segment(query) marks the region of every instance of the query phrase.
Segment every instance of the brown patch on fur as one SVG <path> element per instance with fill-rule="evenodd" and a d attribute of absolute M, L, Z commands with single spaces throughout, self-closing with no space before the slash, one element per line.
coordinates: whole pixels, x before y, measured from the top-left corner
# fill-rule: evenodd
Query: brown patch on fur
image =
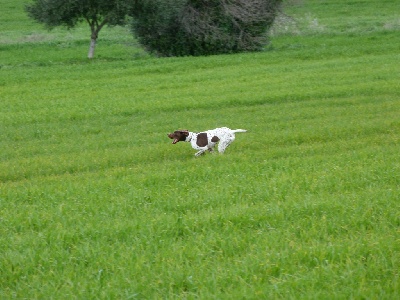
<path fill-rule="evenodd" d="M 200 147 L 204 147 L 208 145 L 207 133 L 200 133 L 197 135 L 197 139 L 196 144 Z"/>
<path fill-rule="evenodd" d="M 211 141 L 215 143 L 219 141 L 220 140 L 217 136 L 213 136 L 211 140 Z"/>

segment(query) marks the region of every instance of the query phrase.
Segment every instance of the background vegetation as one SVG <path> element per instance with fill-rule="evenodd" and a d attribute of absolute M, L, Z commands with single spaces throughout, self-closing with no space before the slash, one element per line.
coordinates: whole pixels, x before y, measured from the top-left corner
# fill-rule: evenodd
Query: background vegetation
<path fill-rule="evenodd" d="M 274 29 L 272 44 L 262 53 L 176 58 L 153 58 L 137 48 L 128 30 L 123 28 L 105 28 L 98 43 L 98 58 L 89 62 L 84 56 L 90 31 L 84 26 L 68 31 L 58 29 L 48 32 L 28 20 L 23 9 L 24 1 L 5 1 L 2 5 L 0 41 L 0 297 L 4 299 L 21 298 L 89 299 L 93 298 L 152 299 L 162 298 L 241 299 L 280 298 L 399 299 L 400 231 L 400 162 L 399 158 L 400 70 L 398 1 L 302 1 L 287 13 L 295 18 L 282 17 Z M 248 133 L 240 134 L 224 155 L 207 155 L 196 159 L 189 144 L 172 145 L 166 134 L 178 128 L 200 131 L 218 126 L 247 129 Z"/>
<path fill-rule="evenodd" d="M 131 6 L 131 2 L 124 0 L 97 0 L 93 1 L 89 0 L 74 1 L 62 0 L 32 0 L 24 6 L 29 17 L 42 24 L 47 28 L 51 29 L 59 26 L 63 26 L 69 29 L 74 28 L 79 23 L 85 22 L 91 30 L 90 46 L 88 54 L 89 59 L 93 58 L 96 44 L 99 33 L 105 25 L 112 26 L 120 25 L 122 26 L 126 24 L 126 18 Z"/>
<path fill-rule="evenodd" d="M 260 51 L 268 42 L 268 33 L 281 7 L 282 0 L 157 0 L 135 0 L 132 11 L 132 29 L 141 44 L 150 51 L 165 56 L 203 55 L 235 53 L 247 51 Z"/>

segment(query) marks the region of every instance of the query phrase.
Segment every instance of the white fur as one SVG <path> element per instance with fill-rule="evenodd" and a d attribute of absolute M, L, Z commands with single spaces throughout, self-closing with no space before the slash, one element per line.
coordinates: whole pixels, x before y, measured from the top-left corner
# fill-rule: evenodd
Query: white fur
<path fill-rule="evenodd" d="M 194 156 L 199 156 L 208 150 L 208 151 L 213 152 L 215 147 L 218 143 L 218 152 L 223 154 L 226 149 L 235 139 L 235 133 L 240 132 L 247 132 L 243 129 L 239 129 L 233 130 L 226 127 L 222 127 L 198 133 L 190 132 L 187 138 L 186 137 L 186 142 L 190 142 L 194 150 L 200 150 Z M 207 137 L 208 143 L 205 147 L 201 147 L 197 145 L 197 136 L 201 133 L 207 133 Z M 214 142 L 213 143 L 211 139 L 215 136 L 219 138 L 219 142 Z"/>

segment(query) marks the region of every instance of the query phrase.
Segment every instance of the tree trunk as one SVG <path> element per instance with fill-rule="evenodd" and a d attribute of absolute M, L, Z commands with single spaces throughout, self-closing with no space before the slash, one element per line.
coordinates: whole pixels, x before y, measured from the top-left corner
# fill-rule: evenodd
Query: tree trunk
<path fill-rule="evenodd" d="M 94 53 L 96 45 L 96 38 L 94 38 L 92 37 L 91 39 L 89 51 L 88 56 L 89 59 L 92 59 L 94 57 Z"/>
<path fill-rule="evenodd" d="M 94 57 L 94 53 L 98 36 L 99 31 L 101 30 L 103 26 L 107 23 L 107 20 L 102 20 L 104 21 L 100 24 L 99 25 L 96 19 L 93 20 L 87 19 L 88 24 L 89 23 L 91 30 L 91 39 L 89 51 L 88 56 L 89 59 L 92 59 Z"/>

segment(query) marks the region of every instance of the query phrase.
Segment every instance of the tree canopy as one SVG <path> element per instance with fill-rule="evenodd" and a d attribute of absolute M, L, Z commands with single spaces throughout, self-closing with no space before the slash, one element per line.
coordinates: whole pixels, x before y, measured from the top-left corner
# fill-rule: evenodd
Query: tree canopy
<path fill-rule="evenodd" d="M 26 10 L 29 16 L 35 20 L 43 24 L 50 29 L 59 26 L 65 26 L 71 29 L 81 22 L 87 22 L 90 27 L 91 33 L 91 40 L 88 57 L 93 58 L 97 39 L 100 31 L 106 24 L 111 26 L 116 25 L 121 25 L 125 24 L 126 17 L 129 11 L 131 1 L 121 0 L 34 0 L 26 6 Z"/>

